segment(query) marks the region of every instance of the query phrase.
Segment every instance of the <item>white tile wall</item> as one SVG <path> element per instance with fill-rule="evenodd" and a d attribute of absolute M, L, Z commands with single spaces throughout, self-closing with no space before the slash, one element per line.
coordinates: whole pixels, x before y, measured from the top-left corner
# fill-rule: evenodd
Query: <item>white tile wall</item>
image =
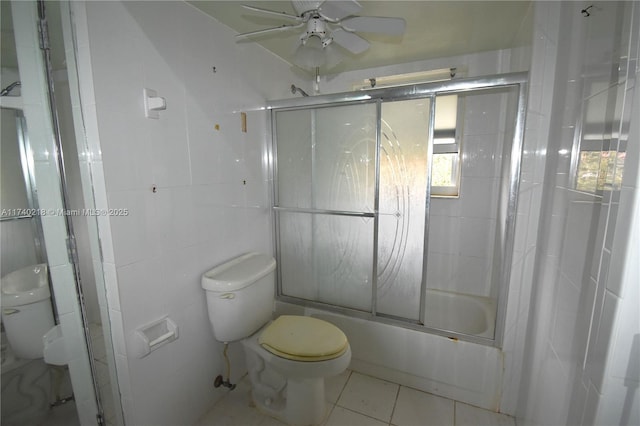
<path fill-rule="evenodd" d="M 523 29 L 529 25 L 533 25 L 533 38 L 531 46 L 524 48 L 512 55 L 510 66 L 512 70 L 529 69 L 529 92 L 520 186 L 511 279 L 509 287 L 509 303 L 506 314 L 503 348 L 505 360 L 505 370 L 500 408 L 503 413 L 515 414 L 521 392 L 522 367 L 527 357 L 524 341 L 527 334 L 529 317 L 528 311 L 533 279 L 535 275 L 534 268 L 538 238 L 539 215 L 541 207 L 541 185 L 544 175 L 546 151 L 546 138 L 541 137 L 548 127 L 554 87 L 554 81 L 549 75 L 556 67 L 557 31 L 557 19 L 546 19 L 559 13 L 558 5 L 551 3 L 533 3 L 530 12 L 531 24 L 527 19 L 523 24 Z"/>
<path fill-rule="evenodd" d="M 262 108 L 266 99 L 287 97 L 290 84 L 307 85 L 292 73 L 288 65 L 254 44 L 236 44 L 232 31 L 184 2 L 97 2 L 72 5 L 78 21 L 78 59 L 82 102 L 88 141 L 96 161 L 91 163 L 97 208 L 127 208 L 129 216 L 99 217 L 98 226 L 103 253 L 106 291 L 125 421 L 137 424 L 173 424 L 194 422 L 218 396 L 211 383 L 222 370 L 220 345 L 214 342 L 199 280 L 202 272 L 220 262 L 248 250 L 272 251 L 265 163 L 267 116 Z M 129 348 L 132 330 L 163 315 L 169 315 L 180 327 L 180 338 L 143 359 L 134 359 Z M 157 120 L 145 119 L 142 107 L 142 88 L 155 89 L 168 105 Z M 232 376 L 241 373 L 244 366 L 240 352 L 232 351 Z M 240 111 L 247 111 L 248 133 L 240 132 Z"/>
<path fill-rule="evenodd" d="M 539 270 L 532 295 L 531 308 L 532 332 L 527 338 L 526 347 L 530 354 L 525 359 L 522 396 L 517 409 L 518 423 L 523 424 L 632 424 L 638 421 L 638 397 L 628 391 L 638 384 L 637 369 L 629 368 L 629 359 L 635 356 L 632 341 L 638 334 L 637 294 L 632 301 L 619 295 L 627 288 L 637 289 L 637 272 L 633 282 L 623 278 L 628 271 L 637 271 L 637 255 L 630 263 L 631 246 L 638 247 L 638 236 L 634 235 L 633 202 L 622 206 L 622 197 L 635 198 L 638 189 L 635 182 L 622 190 L 594 195 L 576 192 L 571 185 L 570 153 L 574 143 L 574 130 L 584 123 L 602 134 L 604 139 L 612 137 L 614 150 L 619 137 L 624 143 L 626 132 L 619 133 L 616 129 L 637 126 L 637 102 L 631 104 L 629 95 L 634 86 L 635 75 L 620 67 L 621 77 L 612 74 L 621 58 L 611 56 L 618 51 L 624 63 L 636 53 L 640 12 L 636 4 L 597 3 L 601 9 L 586 21 L 572 8 L 562 5 L 558 15 L 562 24 L 558 40 L 558 59 L 554 74 L 556 96 L 550 110 L 552 115 L 548 130 L 541 133 L 541 139 L 547 139 L 547 172 L 543 199 L 545 203 L 537 263 Z M 549 4 L 536 3 L 536 28 L 548 26 L 546 19 L 556 15 L 543 11 Z M 638 156 L 627 154 L 623 173 L 637 176 Z M 628 136 L 630 146 L 639 137 L 630 132 Z M 635 305 L 633 315 L 624 307 Z M 610 248 L 617 245 L 619 249 L 615 254 Z"/>

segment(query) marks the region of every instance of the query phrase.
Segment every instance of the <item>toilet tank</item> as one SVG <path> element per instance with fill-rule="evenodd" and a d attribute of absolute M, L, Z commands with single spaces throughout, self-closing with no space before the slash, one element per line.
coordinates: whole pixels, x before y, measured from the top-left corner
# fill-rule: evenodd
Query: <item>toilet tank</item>
<path fill-rule="evenodd" d="M 249 336 L 259 329 L 271 319 L 273 309 L 275 288 L 275 269 L 276 263 L 274 258 L 265 254 L 252 252 L 233 259 L 213 268 L 202 275 L 201 284 L 206 296 L 209 317 L 216 340 L 223 342 L 230 342 L 240 340 Z"/>

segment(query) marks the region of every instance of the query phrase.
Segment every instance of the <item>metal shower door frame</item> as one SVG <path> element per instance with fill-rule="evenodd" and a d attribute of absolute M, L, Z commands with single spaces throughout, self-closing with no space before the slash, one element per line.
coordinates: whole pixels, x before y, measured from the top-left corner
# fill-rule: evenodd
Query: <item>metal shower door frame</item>
<path fill-rule="evenodd" d="M 504 333 L 515 231 L 515 224 L 523 146 L 528 87 L 528 72 L 519 72 L 479 77 L 350 92 L 268 101 L 265 108 L 271 112 L 271 142 L 267 156 L 273 184 L 272 207 L 274 212 L 282 211 L 363 217 L 374 218 L 374 237 L 372 291 L 372 309 L 367 312 L 283 295 L 279 267 L 277 275 L 277 298 L 282 301 L 315 308 L 326 309 L 349 316 L 372 320 L 491 346 L 501 347 Z M 516 88 L 518 94 L 508 176 L 508 199 L 504 233 L 501 237 L 501 250 L 503 254 L 500 275 L 494 338 L 492 339 L 424 326 L 427 259 L 430 208 L 431 196 L 431 175 L 436 97 L 498 88 Z M 379 163 L 381 128 L 381 106 L 383 102 L 402 101 L 412 99 L 430 99 L 430 103 L 426 209 L 425 217 L 423 271 L 421 286 L 420 319 L 417 323 L 396 318 L 378 315 L 376 311 L 377 270 L 377 235 L 379 184 Z M 282 111 L 324 108 L 369 103 L 376 103 L 376 173 L 374 213 L 365 213 L 280 207 L 278 203 L 278 183 L 276 113 Z M 277 213 L 274 217 L 274 249 L 279 258 L 279 223 Z"/>

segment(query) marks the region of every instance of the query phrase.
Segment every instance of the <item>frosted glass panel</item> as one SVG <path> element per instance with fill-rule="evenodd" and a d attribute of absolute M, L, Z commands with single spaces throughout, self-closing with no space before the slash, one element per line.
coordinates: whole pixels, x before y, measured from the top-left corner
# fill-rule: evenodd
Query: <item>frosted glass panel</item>
<path fill-rule="evenodd" d="M 427 180 L 429 120 L 430 99 L 420 99 L 407 101 L 384 103 L 382 107 L 382 117 L 380 159 L 380 180 L 378 244 L 378 271 L 377 312 L 415 320 L 419 320 L 420 292 L 423 268 L 424 230 Z"/>
<path fill-rule="evenodd" d="M 369 104 L 317 109 L 316 114 L 316 134 L 314 178 L 314 192 L 316 207 L 320 209 L 373 212 L 374 206 L 376 134 L 376 108 L 374 104 Z"/>
<path fill-rule="evenodd" d="M 326 210 L 373 212 L 375 177 L 376 116 L 375 105 L 367 104 L 306 110 L 282 111 L 276 114 L 278 181 L 278 205 L 282 207 L 312 208 Z"/>
<path fill-rule="evenodd" d="M 297 110 L 295 111 L 285 111 L 276 113 L 278 181 L 278 197 L 279 205 L 288 207 L 311 208 L 311 188 L 312 146 L 311 135 L 313 110 Z"/>
<path fill-rule="evenodd" d="M 287 212 L 278 212 L 280 236 L 280 267 L 282 290 L 284 295 L 367 311 L 371 309 L 372 256 L 373 244 L 373 219 L 367 218 Z"/>

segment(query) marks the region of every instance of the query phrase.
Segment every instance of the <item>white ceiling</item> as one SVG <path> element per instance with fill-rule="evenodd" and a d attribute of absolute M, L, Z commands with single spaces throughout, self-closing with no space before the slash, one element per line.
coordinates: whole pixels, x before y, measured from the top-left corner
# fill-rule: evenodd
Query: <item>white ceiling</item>
<path fill-rule="evenodd" d="M 359 55 L 354 55 L 344 50 L 346 58 L 339 66 L 323 72 L 337 72 L 374 67 L 519 46 L 531 35 L 531 1 L 440 1 L 358 0 L 363 7 L 358 16 L 380 16 L 401 17 L 406 20 L 407 28 L 403 37 L 359 33 L 371 43 L 371 48 Z M 242 8 L 242 3 L 296 15 L 290 1 L 212 1 L 194 0 L 189 2 L 204 12 L 220 21 L 239 33 L 252 31 L 291 23 L 291 21 L 257 13 Z M 293 63 L 292 58 L 301 29 L 276 33 L 238 41 L 238 43 L 257 42 L 289 63 Z"/>

